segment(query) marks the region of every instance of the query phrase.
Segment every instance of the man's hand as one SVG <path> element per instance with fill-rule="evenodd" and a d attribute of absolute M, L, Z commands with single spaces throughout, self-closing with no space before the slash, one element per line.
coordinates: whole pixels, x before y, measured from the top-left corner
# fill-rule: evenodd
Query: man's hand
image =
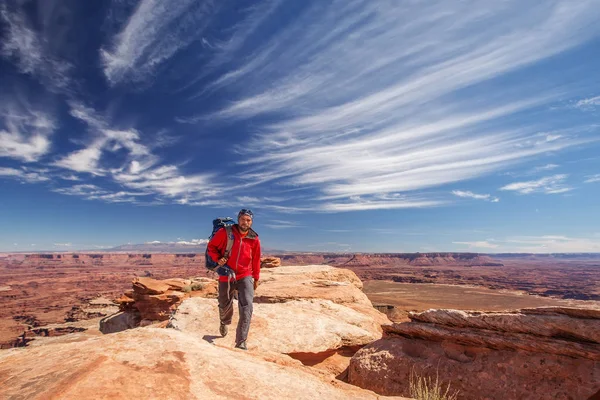
<path fill-rule="evenodd" d="M 219 259 L 217 263 L 220 267 L 221 266 L 225 265 L 228 259 L 224 257 L 223 257 Z"/>
<path fill-rule="evenodd" d="M 254 291 L 256 291 L 259 285 L 259 281 L 255 279 L 254 282 Z"/>

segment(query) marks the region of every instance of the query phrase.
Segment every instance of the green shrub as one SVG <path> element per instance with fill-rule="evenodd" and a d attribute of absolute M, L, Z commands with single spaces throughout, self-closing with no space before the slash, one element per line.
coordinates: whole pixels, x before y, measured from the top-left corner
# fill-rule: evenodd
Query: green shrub
<path fill-rule="evenodd" d="M 439 381 L 438 371 L 436 371 L 436 378 L 434 382 L 431 377 L 423 377 L 416 373 L 413 368 L 411 371 L 409 383 L 410 396 L 418 400 L 457 400 L 459 391 L 454 391 L 450 392 L 450 384 L 444 389 Z"/>

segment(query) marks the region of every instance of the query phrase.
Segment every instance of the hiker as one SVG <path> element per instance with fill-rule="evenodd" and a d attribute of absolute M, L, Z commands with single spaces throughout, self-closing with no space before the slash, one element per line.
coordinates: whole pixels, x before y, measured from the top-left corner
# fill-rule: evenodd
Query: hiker
<path fill-rule="evenodd" d="M 228 332 L 228 327 L 231 323 L 233 314 L 233 294 L 236 289 L 238 294 L 239 321 L 237 325 L 235 347 L 240 349 L 247 350 L 246 342 L 250 326 L 253 309 L 253 303 L 254 293 L 258 286 L 260 271 L 260 262 L 261 252 L 258 234 L 251 228 L 253 221 L 253 212 L 248 209 L 241 209 L 238 214 L 237 224 L 234 224 L 230 231 L 233 236 L 233 244 L 228 258 L 224 257 L 228 241 L 226 228 L 222 228 L 217 231 L 207 245 L 207 254 L 218 267 L 214 270 L 219 274 L 218 295 L 220 326 L 220 333 L 224 338 Z"/>

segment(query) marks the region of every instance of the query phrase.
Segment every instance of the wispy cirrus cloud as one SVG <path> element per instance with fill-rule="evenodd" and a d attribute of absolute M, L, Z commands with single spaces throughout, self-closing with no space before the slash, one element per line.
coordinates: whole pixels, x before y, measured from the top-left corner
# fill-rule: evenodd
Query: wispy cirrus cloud
<path fill-rule="evenodd" d="M 539 124 L 512 124 L 503 121 L 557 100 L 560 94 L 552 84 L 535 81 L 521 87 L 519 91 L 503 90 L 481 97 L 464 95 L 478 85 L 489 85 L 497 78 L 570 49 L 598 35 L 600 30 L 591 23 L 600 13 L 592 1 L 573 3 L 556 0 L 549 5 L 523 7 L 521 2 L 511 1 L 482 6 L 474 2 L 465 2 L 458 5 L 444 2 L 424 3 L 406 3 L 401 7 L 357 0 L 315 4 L 305 9 L 293 23 L 277 32 L 262 46 L 254 51 L 244 64 L 222 74 L 214 84 L 225 85 L 237 97 L 215 112 L 198 117 L 229 119 L 254 119 L 258 133 L 250 143 L 240 146 L 240 154 L 251 154 L 245 164 L 250 172 L 244 174 L 257 184 L 271 182 L 294 187 L 314 187 L 322 193 L 316 197 L 324 211 L 339 211 L 432 206 L 440 203 L 422 195 L 417 201 L 411 193 L 487 175 L 549 152 L 557 152 L 595 139 L 588 133 L 570 135 L 542 133 Z M 382 194 L 403 196 L 376 199 Z M 271 122 L 260 122 L 265 115 Z"/>
<path fill-rule="evenodd" d="M 515 191 L 521 194 L 541 193 L 548 194 L 559 194 L 571 191 L 573 188 L 566 185 L 565 181 L 569 176 L 565 174 L 559 174 L 535 180 L 511 183 L 500 188 L 500 190 L 507 191 Z"/>
<path fill-rule="evenodd" d="M 499 202 L 499 198 L 492 196 L 489 194 L 477 194 L 470 191 L 467 191 L 455 190 L 451 192 L 456 196 L 464 198 L 470 198 L 478 200 L 484 200 L 492 202 Z"/>
<path fill-rule="evenodd" d="M 575 103 L 575 107 L 583 110 L 592 109 L 596 107 L 600 107 L 600 96 L 597 96 L 593 97 L 587 98 L 579 100 Z"/>
<path fill-rule="evenodd" d="M 586 176 L 586 181 L 585 179 L 584 183 L 591 183 L 600 182 L 600 174 L 594 174 L 596 175 L 592 175 Z"/>
<path fill-rule="evenodd" d="M 6 58 L 14 60 L 15 64 L 21 73 L 32 75 L 45 84 L 50 91 L 60 91 L 67 88 L 71 80 L 69 74 L 73 67 L 71 63 L 57 55 L 56 48 L 51 48 L 52 45 L 56 46 L 60 39 L 57 25 L 62 25 L 59 29 L 64 32 L 65 14 L 57 15 L 50 14 L 45 16 L 43 23 L 37 25 L 41 28 L 35 29 L 34 21 L 30 20 L 25 11 L 25 3 L 9 0 L 0 4 L 0 18 L 5 27 L 3 41 L 0 47 L 0 55 Z"/>
<path fill-rule="evenodd" d="M 45 182 L 50 180 L 50 178 L 38 172 L 28 171 L 25 169 L 8 168 L 4 167 L 0 167 L 0 177 L 8 177 L 20 180 L 29 183 L 34 183 Z"/>
<path fill-rule="evenodd" d="M 14 98 L 9 98 L 4 95 L 0 97 L 1 104 L 0 105 L 0 157 L 7 157 L 30 163 L 38 160 L 49 152 L 51 147 L 51 142 L 49 138 L 56 129 L 56 123 L 53 116 L 42 109 L 31 104 L 25 99 L 17 94 Z"/>
<path fill-rule="evenodd" d="M 533 172 L 537 172 L 553 170 L 559 167 L 559 165 L 550 163 L 542 166 L 535 167 L 533 170 Z"/>
<path fill-rule="evenodd" d="M 305 226 L 305 225 L 295 221 L 277 220 L 272 220 L 268 223 L 264 225 L 272 229 L 288 229 L 301 228 Z"/>
<path fill-rule="evenodd" d="M 600 240 L 596 237 L 571 237 L 563 235 L 541 235 L 539 236 L 511 236 L 501 239 L 491 239 L 476 241 L 452 242 L 455 244 L 466 246 L 470 249 L 480 249 L 484 250 L 489 249 L 496 253 L 575 253 L 600 252 Z"/>
<path fill-rule="evenodd" d="M 88 200 L 99 200 L 110 203 L 115 203 L 128 202 L 133 203 L 137 202 L 139 196 L 147 196 L 147 193 L 137 192 L 132 192 L 120 191 L 116 192 L 107 190 L 93 184 L 81 184 L 68 187 L 57 188 L 53 189 L 54 192 L 62 194 L 82 197 Z"/>
<path fill-rule="evenodd" d="M 120 129 L 112 127 L 111 121 L 94 110 L 81 104 L 72 102 L 71 106 L 71 115 L 87 124 L 89 132 L 89 143 L 84 147 L 62 156 L 53 163 L 54 166 L 80 173 L 87 173 L 107 179 L 113 184 L 118 184 L 127 190 L 106 192 L 94 185 L 78 185 L 56 189 L 59 193 L 83 196 L 88 199 L 103 200 L 109 202 L 139 202 L 138 196 L 154 196 L 160 199 L 164 198 L 179 204 L 198 204 L 207 201 L 212 201 L 217 205 L 217 196 L 226 190 L 224 183 L 217 183 L 211 173 L 184 174 L 178 166 L 162 163 L 160 157 L 153 153 L 153 148 L 143 142 L 142 134 L 134 128 Z M 124 160 L 115 166 L 114 162 L 103 161 L 103 157 L 119 152 L 126 154 Z"/>
<path fill-rule="evenodd" d="M 468 246 L 469 249 L 495 249 L 499 247 L 499 245 L 495 243 L 491 243 L 491 241 L 475 241 L 471 242 L 453 242 L 453 244 L 463 245 Z"/>
<path fill-rule="evenodd" d="M 133 13 L 123 25 L 120 31 L 108 40 L 111 42 L 100 50 L 104 73 L 110 84 L 116 84 L 124 80 L 141 81 L 146 79 L 153 74 L 156 69 L 180 50 L 186 47 L 196 40 L 200 39 L 203 31 L 210 22 L 210 18 L 218 8 L 218 4 L 212 1 L 181 0 L 173 3 L 156 0 L 141 0 Z"/>
<path fill-rule="evenodd" d="M 571 237 L 563 235 L 543 235 L 541 236 L 517 236 L 506 238 L 504 246 L 508 246 L 520 252 L 537 253 L 563 253 L 584 252 L 600 252 L 600 242 L 597 238 L 577 237 Z"/>
<path fill-rule="evenodd" d="M 158 241 L 159 240 L 144 242 L 144 244 L 176 244 L 186 246 L 191 246 L 204 245 L 208 243 L 208 239 L 193 239 L 189 241 L 183 240 L 182 240 L 166 242 Z"/>

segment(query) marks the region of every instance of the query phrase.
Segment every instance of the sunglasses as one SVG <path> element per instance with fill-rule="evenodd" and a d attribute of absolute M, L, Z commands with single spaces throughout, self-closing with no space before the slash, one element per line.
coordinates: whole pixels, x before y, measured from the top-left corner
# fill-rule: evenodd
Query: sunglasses
<path fill-rule="evenodd" d="M 252 219 L 253 217 L 253 212 L 249 209 L 241 209 L 238 214 L 238 218 L 242 215 L 249 215 Z"/>

